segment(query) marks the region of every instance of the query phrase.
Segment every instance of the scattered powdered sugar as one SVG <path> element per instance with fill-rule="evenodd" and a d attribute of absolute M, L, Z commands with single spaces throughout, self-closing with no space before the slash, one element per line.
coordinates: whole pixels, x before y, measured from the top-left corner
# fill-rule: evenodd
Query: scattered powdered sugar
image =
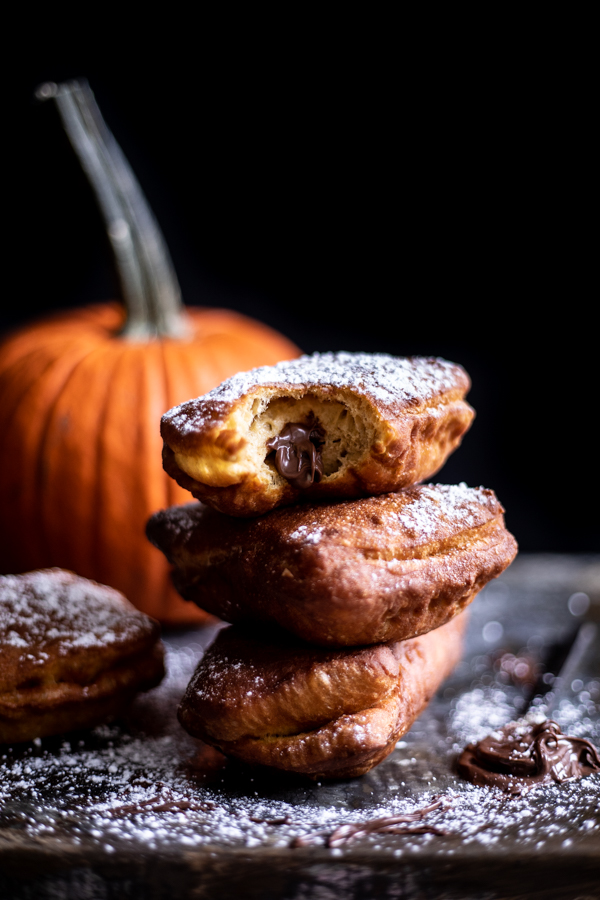
<path fill-rule="evenodd" d="M 342 524 L 344 511 L 375 506 L 380 525 L 394 533 L 398 531 L 398 525 L 412 537 L 420 539 L 425 543 L 443 526 L 458 530 L 465 530 L 479 525 L 486 520 L 488 511 L 495 515 L 502 510 L 493 491 L 482 487 L 469 487 L 463 482 L 456 485 L 434 484 L 418 485 L 407 489 L 400 495 L 388 495 L 331 505 L 331 510 L 338 510 L 342 516 L 334 521 L 337 528 Z M 155 513 L 150 523 L 149 534 L 151 541 L 153 528 L 159 530 L 161 546 L 166 547 L 191 538 L 203 515 L 203 507 L 199 502 L 173 507 Z M 305 519 L 289 534 L 288 541 L 303 544 L 319 544 L 327 535 L 331 538 L 330 530 L 312 519 L 313 513 L 309 507 L 298 506 L 297 517 Z M 348 513 L 346 525 L 351 529 L 355 527 L 352 512 Z M 399 497 L 402 503 L 401 511 L 396 513 Z M 390 498 L 389 510 L 385 505 L 386 497 Z M 255 521 L 260 528 L 261 518 Z"/>
<path fill-rule="evenodd" d="M 406 492 L 411 498 L 398 515 L 398 519 L 403 528 L 425 539 L 437 531 L 441 521 L 466 530 L 480 523 L 480 506 L 486 507 L 493 511 L 498 510 L 498 503 L 493 492 L 482 487 L 471 488 L 463 482 L 457 485 L 432 484 L 419 486 Z"/>
<path fill-rule="evenodd" d="M 239 676 L 242 675 L 244 683 L 247 688 L 246 696 L 251 697 L 255 693 L 260 694 L 265 681 L 260 668 L 250 659 L 236 659 L 226 653 L 216 655 L 210 655 L 205 658 L 202 669 L 202 677 L 194 677 L 190 683 L 199 699 L 220 699 L 223 686 L 229 681 L 239 686 Z"/>
<path fill-rule="evenodd" d="M 189 401 L 168 411 L 163 418 L 183 433 L 188 433 L 202 428 L 205 421 L 204 403 L 208 403 L 213 407 L 222 405 L 223 410 L 257 386 L 299 386 L 310 385 L 329 386 L 339 389 L 349 389 L 374 401 L 384 408 L 392 409 L 399 404 L 424 404 L 439 394 L 463 386 L 466 391 L 469 385 L 468 377 L 460 366 L 439 358 L 406 358 L 380 354 L 330 352 L 318 353 L 236 374 L 200 398 L 203 402 Z"/>
<path fill-rule="evenodd" d="M 321 540 L 323 536 L 323 529 L 315 523 L 308 525 L 301 525 L 289 535 L 289 541 L 298 541 L 304 544 L 318 544 Z"/>
<path fill-rule="evenodd" d="M 513 703 L 504 691 L 495 686 L 486 688 L 478 687 L 461 695 L 456 702 L 451 718 L 452 728 L 456 736 L 456 753 L 470 742 L 477 742 L 497 728 L 501 727 L 515 718 L 519 714 Z"/>
<path fill-rule="evenodd" d="M 126 639 L 137 632 L 143 619 L 119 592 L 60 569 L 47 569 L 20 575 L 0 576 L 0 644 L 24 650 L 35 650 L 36 657 L 42 660 L 46 657 L 43 649 L 52 646 L 54 652 L 62 654 L 73 648 L 90 648 L 113 643 L 118 640 Z"/>
<path fill-rule="evenodd" d="M 203 648 L 188 637 L 167 642 L 167 677 L 161 686 L 137 700 L 125 722 L 60 739 L 46 739 L 5 751 L 0 760 L 0 843 L 4 829 L 15 830 L 22 838 L 114 850 L 133 846 L 155 852 L 163 848 L 281 848 L 292 854 L 310 852 L 300 846 L 306 842 L 332 854 L 342 850 L 326 850 L 327 837 L 339 828 L 396 815 L 408 816 L 442 798 L 442 803 L 415 824 L 414 834 L 370 834 L 342 847 L 345 855 L 366 840 L 371 851 L 401 856 L 454 855 L 470 844 L 489 851 L 510 839 L 536 850 L 558 848 L 575 836 L 599 835 L 600 776 L 592 776 L 579 782 L 541 787 L 525 797 L 508 799 L 499 791 L 473 787 L 451 773 L 456 749 L 516 716 L 515 696 L 509 690 L 480 683 L 456 697 L 450 717 L 436 717 L 435 708 L 427 710 L 389 758 L 365 777 L 347 782 L 314 784 L 271 772 L 252 770 L 226 764 L 220 754 L 187 736 L 176 721 L 175 711 Z M 558 719 L 597 741 L 597 711 L 591 698 L 595 686 L 585 683 L 580 698 L 561 704 Z M 196 632 L 205 646 L 215 631 Z M 425 826 L 434 833 L 419 833 L 419 826 Z M 447 720 L 447 733 L 439 726 Z"/>

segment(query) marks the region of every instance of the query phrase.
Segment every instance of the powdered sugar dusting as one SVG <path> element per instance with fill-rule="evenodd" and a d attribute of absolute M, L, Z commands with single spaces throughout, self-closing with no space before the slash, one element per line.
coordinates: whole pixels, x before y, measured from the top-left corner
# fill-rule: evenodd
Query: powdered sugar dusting
<path fill-rule="evenodd" d="M 486 588 L 473 607 L 465 658 L 390 757 L 364 777 L 345 782 L 316 784 L 273 773 L 236 767 L 185 733 L 178 724 L 174 712 L 204 648 L 214 638 L 215 627 L 167 638 L 167 678 L 157 689 L 138 698 L 124 722 L 0 751 L 0 848 L 14 849 L 16 839 L 51 853 L 66 847 L 110 855 L 133 850 L 155 863 L 161 851 L 179 853 L 178 860 L 194 849 L 199 866 L 203 859 L 223 865 L 226 879 L 238 850 L 274 853 L 273 862 L 305 859 L 308 866 L 342 856 L 345 861 L 409 861 L 429 868 L 456 859 L 464 867 L 474 853 L 501 864 L 515 847 L 541 866 L 545 859 L 567 853 L 571 842 L 590 857 L 600 838 L 600 776 L 594 775 L 576 782 L 541 787 L 519 798 L 508 798 L 499 791 L 472 786 L 453 774 L 453 760 L 465 744 L 521 715 L 524 700 L 520 687 L 495 660 L 494 651 L 508 650 L 539 653 L 543 641 L 555 641 L 573 620 L 566 604 L 575 580 L 554 593 L 539 590 L 536 569 L 524 588 L 518 559 L 510 573 Z M 593 674 L 582 673 L 576 685 L 552 713 L 565 732 L 600 743 L 600 678 L 596 669 Z M 398 814 L 408 815 L 433 803 L 435 796 L 444 801 L 422 821 L 437 834 L 372 834 L 336 849 L 325 847 L 327 839 L 338 827 Z M 505 622 L 504 645 L 492 648 L 480 636 L 489 619 Z M 294 848 L 295 839 L 314 836 L 311 846 Z M 542 558 L 538 570 L 550 564 Z"/>
<path fill-rule="evenodd" d="M 119 592 L 60 569 L 47 569 L 20 575 L 0 576 L 0 644 L 34 653 L 41 662 L 46 658 L 45 651 L 52 647 L 53 652 L 62 655 L 75 648 L 86 649 L 108 645 L 131 637 L 139 631 L 141 616 Z"/>
<path fill-rule="evenodd" d="M 482 487 L 470 488 L 463 482 L 457 485 L 434 484 L 419 486 L 406 492 L 411 498 L 398 515 L 398 520 L 403 529 L 425 541 L 439 529 L 440 522 L 444 522 L 462 530 L 474 527 L 481 522 L 480 510 L 482 506 L 493 512 L 498 511 L 498 503 L 493 492 Z"/>
<path fill-rule="evenodd" d="M 289 535 L 289 540 L 293 542 L 297 541 L 306 544 L 318 544 L 321 540 L 323 536 L 323 529 L 315 523 L 311 525 L 302 524 Z"/>
<path fill-rule="evenodd" d="M 460 366 L 439 358 L 404 358 L 381 354 L 330 352 L 303 356 L 297 359 L 236 374 L 197 400 L 189 401 L 170 410 L 163 417 L 163 421 L 170 423 L 183 434 L 198 430 L 206 424 L 206 408 L 212 418 L 215 408 L 226 412 L 227 408 L 257 386 L 329 386 L 336 389 L 349 389 L 375 402 L 384 410 L 407 404 L 423 405 L 438 395 L 457 388 L 469 389 L 469 378 Z"/>
<path fill-rule="evenodd" d="M 202 651 L 199 643 L 167 644 L 167 678 L 158 689 L 138 699 L 128 726 L 103 726 L 70 740 L 49 739 L 29 745 L 20 755 L 7 751 L 0 759 L 0 827 L 15 826 L 36 839 L 54 837 L 80 844 L 119 848 L 139 846 L 154 852 L 162 848 L 291 848 L 298 838 L 312 837 L 324 848 L 328 836 L 338 827 L 398 814 L 410 814 L 442 796 L 443 806 L 427 815 L 425 822 L 439 834 L 373 835 L 360 839 L 373 851 L 395 855 L 452 855 L 470 844 L 491 850 L 513 835 L 526 847 L 559 847 L 574 835 L 600 834 L 600 775 L 576 783 L 543 787 L 524 798 L 507 799 L 499 792 L 466 784 L 451 773 L 456 750 L 516 715 L 510 691 L 481 684 L 461 695 L 450 718 L 447 735 L 437 727 L 435 715 L 427 710 L 388 760 L 363 778 L 340 784 L 313 784 L 271 773 L 225 765 L 222 756 L 186 735 L 175 720 L 175 709 Z M 595 737 L 589 694 L 594 685 L 585 684 L 587 725 L 582 724 L 577 700 L 561 704 L 560 720 L 578 719 L 569 727 Z M 405 792 L 404 781 L 411 781 L 411 791 Z M 354 843 L 342 850 L 351 854 Z"/>
<path fill-rule="evenodd" d="M 212 655 L 204 661 L 201 677 L 194 676 L 190 682 L 198 699 L 219 700 L 222 695 L 223 685 L 229 682 L 239 687 L 240 675 L 243 675 L 243 682 L 247 689 L 246 696 L 250 698 L 255 694 L 260 694 L 264 683 L 264 678 L 261 672 L 261 668 L 250 659 L 235 659 L 226 653 L 222 655 Z"/>
<path fill-rule="evenodd" d="M 355 514 L 360 508 L 367 512 L 370 506 L 380 519 L 380 525 L 395 534 L 399 528 L 417 541 L 427 542 L 443 526 L 452 528 L 455 532 L 479 526 L 490 514 L 495 515 L 503 511 L 493 491 L 482 487 L 470 487 L 464 482 L 457 485 L 431 484 L 413 486 L 397 494 L 389 494 L 331 505 L 331 509 L 340 512 L 335 525 L 341 525 L 345 517 L 349 528 L 355 528 Z M 184 505 L 171 507 L 155 514 L 150 522 L 160 526 L 160 546 L 167 547 L 190 539 L 205 511 L 201 503 L 195 502 Z M 326 530 L 314 518 L 310 506 L 297 506 L 298 526 L 290 532 L 288 540 L 293 543 L 318 545 L 324 538 Z M 286 510 L 286 516 L 290 516 L 290 510 Z M 152 540 L 152 524 L 149 535 Z M 262 519 L 256 519 L 259 526 Z"/>

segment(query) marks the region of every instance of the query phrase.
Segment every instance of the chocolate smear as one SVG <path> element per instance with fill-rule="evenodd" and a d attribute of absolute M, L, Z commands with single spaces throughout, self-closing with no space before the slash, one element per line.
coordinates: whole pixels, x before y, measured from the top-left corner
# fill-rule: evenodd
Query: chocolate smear
<path fill-rule="evenodd" d="M 309 424 L 297 423 L 290 423 L 285 426 L 277 437 L 272 438 L 267 444 L 267 449 L 275 452 L 275 464 L 280 475 L 302 489 L 320 481 L 324 471 L 322 456 L 317 446 L 324 442 L 325 432 L 321 426 L 314 422 Z"/>
<path fill-rule="evenodd" d="M 555 721 L 547 719 L 540 723 L 534 724 L 523 721 L 509 723 L 475 744 L 468 745 L 457 761 L 457 770 L 461 776 L 479 786 L 497 787 L 511 794 L 521 794 L 540 784 L 559 783 L 575 780 L 600 771 L 600 757 L 596 748 L 588 740 L 564 735 Z"/>
<path fill-rule="evenodd" d="M 130 803 L 111 807 L 109 811 L 112 818 L 125 818 L 144 813 L 159 813 L 177 811 L 183 812 L 192 811 L 213 811 L 217 805 L 211 800 L 200 802 L 176 796 L 161 781 L 156 782 L 145 782 L 144 786 L 154 785 L 160 792 L 154 796 L 141 800 L 136 800 Z M 136 788 L 143 782 L 137 781 L 133 783 Z"/>
<path fill-rule="evenodd" d="M 411 825 L 411 823 L 418 822 L 431 812 L 442 807 L 443 799 L 437 798 L 429 805 L 416 810 L 411 813 L 394 815 L 370 820 L 363 822 L 340 825 L 331 833 L 324 831 L 317 831 L 296 838 L 291 842 L 291 847 L 296 848 L 310 845 L 324 841 L 326 846 L 330 848 L 337 848 L 349 843 L 353 840 L 364 837 L 370 834 L 408 834 L 427 833 L 443 835 L 447 832 L 432 825 Z"/>

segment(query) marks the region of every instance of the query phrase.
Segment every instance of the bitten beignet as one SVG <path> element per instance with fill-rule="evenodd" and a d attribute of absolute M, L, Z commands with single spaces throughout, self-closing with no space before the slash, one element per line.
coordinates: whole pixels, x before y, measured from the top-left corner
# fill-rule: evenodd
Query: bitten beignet
<path fill-rule="evenodd" d="M 164 673 L 163 651 L 158 623 L 132 606 L 120 592 L 59 569 L 46 569 L 25 574 L 0 576 L 0 743 L 16 742 L 95 725 L 120 711 L 138 691 L 148 690 L 160 682 Z"/>
<path fill-rule="evenodd" d="M 413 637 L 443 625 L 464 608 L 489 580 L 499 575 L 516 556 L 517 544 L 504 525 L 503 508 L 492 491 L 463 485 L 417 485 L 397 493 L 339 503 L 302 505 L 278 510 L 258 519 L 232 519 L 197 503 L 158 512 L 149 521 L 146 534 L 174 566 L 173 581 L 182 596 L 230 623 L 272 622 L 314 644 L 329 646 L 352 646 Z"/>
<path fill-rule="evenodd" d="M 234 626 L 221 631 L 199 664 L 179 708 L 179 721 L 190 734 L 245 762 L 273 767 L 317 778 L 353 777 L 363 774 L 390 754 L 400 736 L 407 731 L 460 658 L 465 615 L 428 634 L 405 642 L 389 642 L 372 647 L 331 651 L 313 648 L 285 634 L 243 632 Z"/>
<path fill-rule="evenodd" d="M 469 377 L 460 366 L 437 358 L 399 358 L 381 354 L 322 353 L 237 374 L 207 394 L 168 411 L 162 418 L 163 462 L 166 471 L 183 487 L 216 509 L 233 516 L 255 516 L 302 499 L 354 498 L 390 492 L 433 476 L 443 464 L 471 424 L 475 412 L 463 399 L 470 387 Z"/>

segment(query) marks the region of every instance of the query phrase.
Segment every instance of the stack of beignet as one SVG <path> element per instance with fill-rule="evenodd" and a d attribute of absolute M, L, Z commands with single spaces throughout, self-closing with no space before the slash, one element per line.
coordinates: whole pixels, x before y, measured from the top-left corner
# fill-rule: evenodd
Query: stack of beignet
<path fill-rule="evenodd" d="M 434 474 L 459 443 L 475 415 L 464 399 L 471 382 L 462 368 L 442 360 L 341 353 L 319 354 L 237 375 L 206 395 L 167 412 L 162 421 L 165 470 L 203 502 L 161 511 L 150 518 L 146 534 L 174 565 L 173 580 L 182 596 L 233 625 L 220 633 L 199 664 L 181 704 L 178 717 L 187 731 L 237 759 L 322 778 L 362 775 L 389 754 L 459 659 L 465 619 L 461 612 L 489 580 L 499 575 L 516 555 L 516 543 L 504 525 L 503 510 L 492 491 L 460 485 L 416 484 Z"/>

